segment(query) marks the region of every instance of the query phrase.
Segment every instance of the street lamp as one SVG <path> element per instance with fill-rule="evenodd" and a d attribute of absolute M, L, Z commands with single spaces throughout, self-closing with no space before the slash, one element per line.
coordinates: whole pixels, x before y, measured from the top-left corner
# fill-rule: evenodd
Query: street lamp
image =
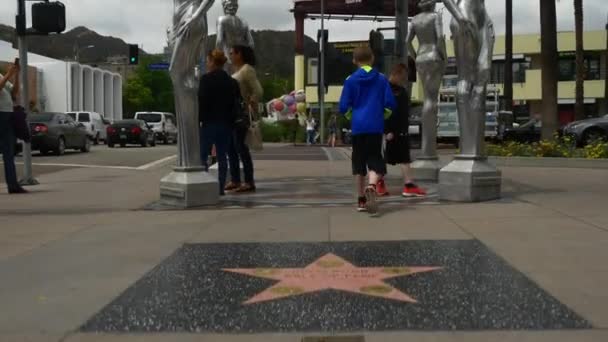
<path fill-rule="evenodd" d="M 76 44 L 74 50 L 75 52 L 74 57 L 74 61 L 77 62 L 79 62 L 80 58 L 80 53 L 85 50 L 90 49 L 95 47 L 95 45 L 89 45 L 85 47 L 79 48 L 78 47 Z"/>

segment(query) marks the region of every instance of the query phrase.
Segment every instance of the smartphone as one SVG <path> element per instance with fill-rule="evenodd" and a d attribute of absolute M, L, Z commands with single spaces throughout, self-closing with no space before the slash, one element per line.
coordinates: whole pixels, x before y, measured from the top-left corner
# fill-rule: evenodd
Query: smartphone
<path fill-rule="evenodd" d="M 15 58 L 14 63 L 14 65 L 19 66 L 20 66 L 20 62 L 19 58 Z"/>

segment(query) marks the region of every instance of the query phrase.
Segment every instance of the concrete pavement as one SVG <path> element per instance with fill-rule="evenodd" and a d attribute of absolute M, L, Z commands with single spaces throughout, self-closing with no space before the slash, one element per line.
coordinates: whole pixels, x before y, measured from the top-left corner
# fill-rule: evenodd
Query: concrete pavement
<path fill-rule="evenodd" d="M 593 325 L 591 330 L 538 331 L 380 332 L 353 331 L 352 335 L 365 335 L 365 341 L 571 341 L 608 341 L 608 268 L 604 261 L 608 256 L 608 173 L 604 170 L 584 170 L 529 168 L 505 168 L 505 198 L 497 202 L 473 204 L 406 205 L 389 211 L 379 220 L 355 214 L 351 208 L 204 210 L 159 212 L 139 210 L 158 197 L 158 181 L 170 168 L 161 165 L 150 170 L 72 169 L 41 175 L 42 184 L 26 196 L 0 196 L 0 341 L 300 341 L 304 335 L 325 336 L 332 333 L 307 333 L 236 335 L 190 334 L 91 334 L 78 332 L 79 327 L 186 243 L 306 242 L 442 240 L 462 240 L 477 239 L 514 268 Z M 285 177 L 349 177 L 349 161 L 257 161 L 256 168 L 258 179 L 270 180 Z"/>

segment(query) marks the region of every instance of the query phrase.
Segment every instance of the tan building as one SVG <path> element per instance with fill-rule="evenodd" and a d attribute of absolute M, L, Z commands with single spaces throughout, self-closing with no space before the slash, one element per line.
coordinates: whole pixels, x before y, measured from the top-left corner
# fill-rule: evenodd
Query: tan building
<path fill-rule="evenodd" d="M 520 117 L 532 115 L 540 113 L 542 93 L 541 60 L 541 39 L 539 34 L 515 35 L 514 40 L 514 89 L 515 113 Z M 605 89 L 607 70 L 606 60 L 607 48 L 607 31 L 590 31 L 584 33 L 585 61 L 587 71 L 585 85 L 586 115 L 593 116 L 608 114 L 608 104 L 605 98 Z M 559 64 L 559 85 L 558 89 L 560 120 L 564 123 L 572 120 L 574 116 L 575 86 L 575 37 L 574 32 L 560 32 L 558 36 Z M 296 61 L 296 78 L 301 83 L 295 85 L 297 89 L 305 88 L 308 102 L 314 107 L 318 101 L 316 77 L 311 77 L 316 71 L 310 70 L 316 68 L 314 59 L 305 60 L 302 56 L 297 56 Z M 491 84 L 497 87 L 501 94 L 504 80 L 504 64 L 505 42 L 504 36 L 499 36 L 496 40 Z M 452 41 L 447 41 L 448 55 L 451 60 L 444 81 L 444 87 L 454 87 L 456 80 L 456 69 L 453 60 L 454 54 Z M 338 102 L 343 87 L 338 84 L 330 84 L 326 100 L 330 106 Z M 412 100 L 417 101 L 422 100 L 422 90 L 419 83 L 415 83 L 412 89 Z M 305 84 L 300 80 L 305 80 Z M 308 81 L 312 79 L 313 83 Z"/>

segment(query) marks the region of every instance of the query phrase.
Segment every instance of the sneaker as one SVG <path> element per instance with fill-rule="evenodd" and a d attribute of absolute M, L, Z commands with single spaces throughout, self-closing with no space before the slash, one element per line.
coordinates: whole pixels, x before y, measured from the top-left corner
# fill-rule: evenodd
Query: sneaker
<path fill-rule="evenodd" d="M 359 197 L 358 202 L 357 211 L 360 212 L 366 212 L 367 210 L 367 206 L 366 197 Z"/>
<path fill-rule="evenodd" d="M 9 194 L 27 194 L 30 192 L 21 187 L 20 187 L 15 189 L 11 189 L 7 192 L 9 192 Z"/>
<path fill-rule="evenodd" d="M 245 183 L 242 185 L 237 189 L 236 190 L 237 193 L 249 193 L 256 192 L 256 188 L 255 185 L 247 183 Z"/>
<path fill-rule="evenodd" d="M 378 211 L 377 194 L 376 187 L 372 185 L 370 185 L 365 191 L 366 203 L 367 211 L 372 215 L 376 215 Z"/>
<path fill-rule="evenodd" d="M 390 196 L 390 195 L 386 187 L 385 181 L 382 179 L 383 180 L 379 180 L 377 186 L 377 196 L 380 197 L 385 197 Z"/>
<path fill-rule="evenodd" d="M 242 186 L 241 185 L 240 183 L 230 182 L 225 186 L 225 191 L 233 191 L 238 189 Z"/>
<path fill-rule="evenodd" d="M 427 192 L 416 185 L 412 183 L 410 183 L 405 185 L 402 195 L 404 196 L 402 197 L 425 197 L 427 194 Z"/>

